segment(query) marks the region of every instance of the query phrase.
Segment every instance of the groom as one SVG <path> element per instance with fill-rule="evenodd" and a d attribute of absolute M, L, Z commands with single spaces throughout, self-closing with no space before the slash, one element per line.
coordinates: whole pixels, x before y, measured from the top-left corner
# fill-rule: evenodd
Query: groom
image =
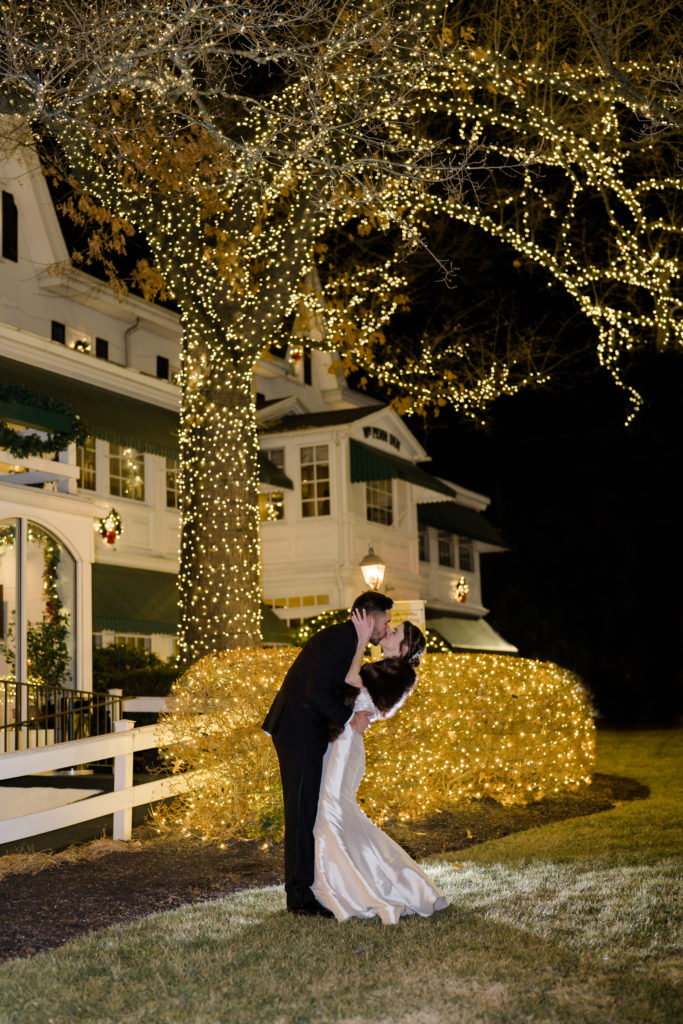
<path fill-rule="evenodd" d="M 357 647 L 357 632 L 350 619 L 343 623 L 326 627 L 309 639 L 289 669 L 263 724 L 263 729 L 272 737 L 279 761 L 283 792 L 285 821 L 285 887 L 288 911 L 298 914 L 330 917 L 334 916 L 316 900 L 311 889 L 314 878 L 314 829 L 321 783 L 323 758 L 328 744 L 328 722 L 342 729 L 350 717 L 352 730 L 362 735 L 369 723 L 369 712 L 352 712 L 343 702 L 345 678 Z M 365 610 L 374 623 L 371 642 L 377 644 L 387 635 L 393 600 L 375 591 L 367 591 L 355 600 L 352 610 Z"/>

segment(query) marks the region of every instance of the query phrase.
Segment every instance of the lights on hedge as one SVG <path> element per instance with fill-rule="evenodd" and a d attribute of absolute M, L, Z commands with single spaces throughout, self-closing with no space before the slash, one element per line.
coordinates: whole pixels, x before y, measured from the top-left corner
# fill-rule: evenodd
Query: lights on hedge
<path fill-rule="evenodd" d="M 557 665 L 503 655 L 450 653 L 426 655 L 421 664 L 416 691 L 397 715 L 388 722 L 376 722 L 365 735 L 368 769 L 360 792 L 365 810 L 378 821 L 390 818 L 412 821 L 462 800 L 489 797 L 506 806 L 524 804 L 590 783 L 595 760 L 595 731 L 590 700 L 578 677 Z M 152 813 L 158 832 L 172 831 L 221 842 L 230 836 L 278 840 L 283 829 L 282 804 L 278 767 L 272 744 L 259 726 L 297 652 L 290 647 L 228 651 L 204 657 L 174 684 L 164 719 L 170 734 L 163 754 L 171 766 L 179 763 L 192 773 L 190 790 L 177 794 L 171 806 L 159 804 Z"/>

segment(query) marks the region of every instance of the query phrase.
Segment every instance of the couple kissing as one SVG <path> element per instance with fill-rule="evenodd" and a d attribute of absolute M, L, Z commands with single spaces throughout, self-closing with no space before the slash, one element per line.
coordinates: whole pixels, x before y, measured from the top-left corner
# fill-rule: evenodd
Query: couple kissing
<path fill-rule="evenodd" d="M 321 630 L 308 640 L 290 668 L 262 726 L 272 738 L 280 764 L 285 816 L 285 893 L 289 913 L 338 919 L 379 917 L 384 924 L 393 924 L 408 913 L 427 917 L 450 902 L 405 851 L 371 821 L 359 807 L 356 796 L 365 768 L 364 733 L 372 722 L 392 716 L 415 688 L 416 668 L 425 649 L 425 637 L 409 620 L 390 627 L 392 599 L 370 590 L 355 599 L 350 620 Z M 377 662 L 361 664 L 368 641 L 382 646 L 383 658 Z"/>

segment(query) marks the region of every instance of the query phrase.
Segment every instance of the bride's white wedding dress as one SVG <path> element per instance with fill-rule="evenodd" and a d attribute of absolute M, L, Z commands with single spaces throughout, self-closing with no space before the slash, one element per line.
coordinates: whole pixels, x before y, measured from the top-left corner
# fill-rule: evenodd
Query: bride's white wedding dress
<path fill-rule="evenodd" d="M 352 730 L 348 721 L 341 735 L 329 745 L 324 758 L 321 788 L 314 832 L 315 844 L 315 880 L 312 887 L 315 897 L 341 921 L 354 917 L 366 918 L 378 915 L 384 924 L 395 924 L 402 915 L 414 914 L 426 917 L 448 905 L 449 898 L 434 885 L 419 866 L 406 852 L 367 817 L 357 803 L 356 794 L 365 771 L 365 752 L 363 738 Z M 377 711 L 367 690 L 361 688 L 353 711 L 365 710 Z"/>

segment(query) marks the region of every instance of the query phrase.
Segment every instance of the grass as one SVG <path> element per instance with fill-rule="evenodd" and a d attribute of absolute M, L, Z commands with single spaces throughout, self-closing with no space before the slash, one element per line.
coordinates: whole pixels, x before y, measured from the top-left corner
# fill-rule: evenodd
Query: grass
<path fill-rule="evenodd" d="M 251 890 L 226 899 L 156 915 L 73 941 L 62 949 L 0 966 L 1 1024 L 94 1024 L 140 1022 L 147 1024 L 410 1024 L 620 1024 L 683 1021 L 680 944 L 681 830 L 683 730 L 631 733 L 601 732 L 598 736 L 598 770 L 637 778 L 651 788 L 651 798 L 624 804 L 606 812 L 536 828 L 431 861 L 429 872 L 452 895 L 452 906 L 428 920 L 407 919 L 389 929 L 371 921 L 346 923 L 293 919 L 285 914 L 281 889 Z"/>

